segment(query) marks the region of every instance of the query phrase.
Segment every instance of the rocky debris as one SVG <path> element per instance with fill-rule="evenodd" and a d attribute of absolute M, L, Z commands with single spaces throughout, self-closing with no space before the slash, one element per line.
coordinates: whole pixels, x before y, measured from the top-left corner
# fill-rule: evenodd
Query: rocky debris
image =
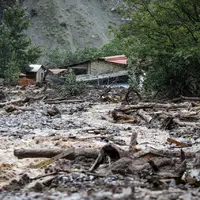
<path fill-rule="evenodd" d="M 134 101 L 129 101 L 129 105 L 119 105 L 127 91 L 121 88 L 112 88 L 108 93 L 105 89 L 89 90 L 81 97 L 72 97 L 68 99 L 60 96 L 47 89 L 41 93 L 41 88 L 33 88 L 31 93 L 35 92 L 35 97 L 43 95 L 48 97 L 24 103 L 7 105 L 18 109 L 8 112 L 5 105 L 0 110 L 0 137 L 1 141 L 0 154 L 0 199 L 65 199 L 147 199 L 151 200 L 156 199 L 188 199 L 195 200 L 200 198 L 199 183 L 199 144 L 198 137 L 199 131 L 198 126 L 180 126 L 174 121 L 169 130 L 161 127 L 163 122 L 158 116 L 167 115 L 184 120 L 180 116 L 189 114 L 188 122 L 197 124 L 200 116 L 192 112 L 198 112 L 198 101 L 191 105 L 191 101 L 183 99 L 179 100 L 185 102 L 177 103 L 146 103 Z M 13 91 L 6 92 L 8 102 L 21 98 L 26 95 L 30 96 L 26 90 L 21 93 Z M 59 104 L 48 104 L 46 100 L 51 101 L 51 97 L 74 101 L 66 101 Z M 127 123 L 120 121 L 124 115 L 133 116 L 138 120 Z M 24 159 L 17 159 L 13 154 L 14 149 L 18 152 L 28 153 Z M 74 149 L 72 154 L 63 157 L 63 153 L 70 149 Z M 101 98 L 102 94 L 110 97 L 106 100 Z M 41 153 L 50 153 L 54 153 L 47 156 Z M 112 101 L 116 96 L 120 96 L 117 100 Z M 116 115 L 112 115 L 113 111 L 117 112 Z M 84 102 L 77 102 L 80 98 Z M 25 110 L 19 108 L 33 108 Z M 117 117 L 112 120 L 112 116 Z"/>

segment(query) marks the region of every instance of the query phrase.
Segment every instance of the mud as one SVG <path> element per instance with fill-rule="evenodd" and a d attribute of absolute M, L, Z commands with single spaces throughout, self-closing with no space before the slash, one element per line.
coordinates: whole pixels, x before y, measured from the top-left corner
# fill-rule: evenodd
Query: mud
<path fill-rule="evenodd" d="M 123 150 L 128 150 L 132 132 L 138 132 L 138 142 L 141 149 L 151 148 L 154 149 L 166 149 L 177 148 L 167 142 L 169 135 L 173 133 L 177 137 L 181 136 L 179 130 L 161 130 L 157 128 L 149 128 L 145 125 L 113 123 L 105 118 L 113 109 L 120 106 L 120 103 L 102 102 L 97 94 L 96 101 L 89 101 L 88 94 L 84 96 L 87 100 L 83 103 L 73 104 L 62 104 L 56 105 L 62 114 L 52 117 L 47 115 L 47 110 L 53 106 L 46 104 L 42 101 L 38 101 L 31 104 L 35 111 L 18 111 L 10 113 L 6 113 L 3 107 L 0 111 L 0 139 L 1 143 L 0 148 L 0 199 L 6 200 L 11 199 L 15 200 L 22 199 L 101 199 L 143 199 L 147 200 L 156 199 L 162 200 L 166 199 L 195 200 L 200 198 L 200 192 L 199 187 L 186 183 L 176 184 L 172 178 L 167 184 L 159 185 L 154 182 L 150 182 L 147 178 L 142 178 L 137 175 L 133 175 L 123 176 L 119 174 L 115 174 L 107 176 L 103 172 L 103 177 L 96 174 L 86 173 L 94 162 L 94 159 L 78 158 L 73 161 L 67 161 L 63 158 L 57 162 L 52 164 L 44 169 L 36 169 L 32 167 L 39 162 L 46 159 L 40 158 L 31 158 L 19 160 L 13 154 L 14 149 L 27 148 L 31 148 L 35 149 L 40 148 L 61 148 L 66 149 L 70 147 L 81 148 L 95 148 L 99 149 L 109 142 L 112 142 L 120 146 Z M 199 138 L 194 139 L 191 134 L 199 135 L 198 131 L 191 130 L 190 138 L 192 141 L 192 146 L 183 148 L 185 152 L 190 151 L 195 152 L 199 152 Z M 48 176 L 43 185 L 39 180 L 30 185 L 34 178 L 48 173 L 55 173 L 53 176 Z M 93 136 L 108 136 L 113 139 L 109 141 L 101 137 L 88 139 L 83 141 L 78 139 Z M 72 172 L 65 172 L 57 173 L 55 172 L 60 170 L 74 169 Z M 192 162 L 187 165 L 193 165 Z M 97 170 L 101 172 L 101 168 Z"/>

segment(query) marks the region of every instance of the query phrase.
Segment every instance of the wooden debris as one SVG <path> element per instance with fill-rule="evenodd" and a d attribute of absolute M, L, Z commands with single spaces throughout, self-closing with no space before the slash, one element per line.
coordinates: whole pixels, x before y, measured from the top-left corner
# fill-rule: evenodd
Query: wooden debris
<path fill-rule="evenodd" d="M 128 153 L 125 151 L 113 144 L 108 144 L 104 146 L 103 146 L 100 151 L 96 160 L 95 159 L 95 163 L 92 166 L 89 171 L 92 172 L 96 169 L 98 168 L 98 166 L 104 162 L 107 156 L 113 161 L 115 161 L 121 158 L 122 157 L 123 157 Z"/>
<path fill-rule="evenodd" d="M 147 127 L 149 124 L 151 127 L 157 125 L 157 128 L 168 130 L 173 128 L 177 128 L 177 125 L 181 127 L 190 127 L 199 128 L 200 126 L 200 113 L 197 108 L 200 104 L 194 105 L 191 103 L 186 102 L 177 104 L 173 103 L 167 103 L 145 102 L 140 102 L 140 103 L 132 105 L 122 105 L 121 107 L 115 108 L 112 112 L 111 111 L 113 120 L 117 122 L 127 123 L 132 122 L 136 123 L 142 121 L 137 118 L 137 116 L 138 116 L 147 123 Z"/>
<path fill-rule="evenodd" d="M 68 152 L 65 148 L 65 150 L 63 149 L 16 149 L 15 151 L 14 149 L 14 154 L 18 159 L 29 158 L 40 158 L 38 157 L 45 158 L 51 158 L 59 154 L 63 153 L 67 151 Z M 65 158 L 70 160 L 74 160 L 76 157 L 83 156 L 90 158 L 96 158 L 98 155 L 98 150 L 96 149 L 75 149 L 74 152 L 66 156 Z"/>
<path fill-rule="evenodd" d="M 153 109 L 151 108 L 170 109 L 185 108 L 191 107 L 190 106 L 190 104 L 188 103 L 183 103 L 177 104 L 169 103 L 171 104 L 167 103 L 166 104 L 156 103 L 146 103 L 142 102 L 140 103 L 135 105 L 131 105 L 120 108 L 119 107 L 119 111 L 125 112 L 129 110 L 133 110 L 142 109 L 149 108 Z"/>
<path fill-rule="evenodd" d="M 180 97 L 172 99 L 171 102 L 175 102 L 174 103 L 176 102 L 183 101 L 200 101 L 200 98 L 198 97 L 192 97 L 180 96 Z"/>
<path fill-rule="evenodd" d="M 61 114 L 60 110 L 55 106 L 53 106 L 52 109 L 48 109 L 47 112 L 48 115 L 53 116 L 60 114 Z"/>
<path fill-rule="evenodd" d="M 40 95 L 40 96 L 33 97 L 31 96 L 27 96 L 23 98 L 15 100 L 9 101 L 4 103 L 0 103 L 0 108 L 2 108 L 8 105 L 18 105 L 22 104 L 23 105 L 28 102 L 39 100 L 44 98 L 44 95 Z"/>
<path fill-rule="evenodd" d="M 149 159 L 155 157 L 172 158 L 179 157 L 180 159 L 181 155 L 180 151 L 174 150 L 170 150 L 164 149 L 166 150 L 149 149 L 148 148 L 142 151 L 137 152 L 132 156 L 130 157 L 137 158 L 144 158 Z M 188 158 L 194 158 L 196 157 L 196 153 L 192 152 L 185 152 L 185 157 Z"/>
<path fill-rule="evenodd" d="M 113 110 L 112 112 L 112 116 L 115 121 L 121 123 L 135 123 L 137 122 L 137 118 L 134 116 L 129 115 L 121 113 L 116 110 Z"/>
<path fill-rule="evenodd" d="M 142 109 L 139 109 L 137 112 L 138 115 L 142 118 L 148 123 L 150 123 L 151 122 L 153 118 L 149 115 L 147 115 L 149 114 Z"/>
<path fill-rule="evenodd" d="M 124 97 L 122 101 L 124 103 L 128 104 L 129 102 L 129 100 L 131 92 L 136 94 L 140 102 L 142 99 L 142 97 L 138 91 L 133 89 L 133 88 L 130 87 Z"/>
<path fill-rule="evenodd" d="M 129 152 L 131 155 L 134 154 L 134 153 L 139 151 L 139 149 L 135 146 L 138 144 L 137 141 L 137 133 L 135 132 L 133 133 L 132 134 L 131 139 L 129 147 Z"/>
<path fill-rule="evenodd" d="M 161 126 L 161 129 L 167 130 L 171 129 L 171 128 L 173 121 L 173 117 L 168 117 L 165 119 L 164 120 Z"/>
<path fill-rule="evenodd" d="M 154 172 L 158 172 L 159 170 L 158 166 L 155 164 L 153 160 L 149 160 L 148 162 L 151 166 L 154 171 Z"/>
<path fill-rule="evenodd" d="M 50 104 L 55 104 L 68 103 L 82 103 L 85 101 L 83 100 L 76 99 L 74 100 L 69 100 L 63 99 L 65 100 L 46 100 L 45 103 Z"/>
<path fill-rule="evenodd" d="M 22 103 L 24 104 L 25 103 L 30 101 L 30 98 L 26 97 L 21 99 L 9 101 L 4 103 L 0 103 L 0 108 L 3 108 L 4 106 L 11 105 L 11 104 L 16 105 Z"/>
<path fill-rule="evenodd" d="M 200 123 L 190 122 L 185 122 L 181 121 L 177 118 L 176 118 L 172 120 L 174 121 L 172 122 L 174 122 L 180 126 L 189 126 L 196 127 L 200 127 Z"/>
<path fill-rule="evenodd" d="M 34 167 L 38 168 L 42 168 L 45 167 L 50 164 L 54 162 L 55 162 L 55 161 L 68 156 L 73 153 L 74 153 L 74 148 L 71 148 L 67 150 L 63 152 L 62 152 L 59 154 L 55 156 L 48 160 L 44 161 L 43 161 L 39 163 Z"/>
<path fill-rule="evenodd" d="M 34 108 L 30 107 L 24 107 L 26 106 L 21 107 L 17 106 L 9 105 L 8 106 L 4 106 L 6 107 L 4 108 L 6 112 L 12 112 L 16 110 L 25 111 L 34 111 Z"/>
<path fill-rule="evenodd" d="M 187 145 L 183 143 L 176 140 L 172 138 L 168 138 L 167 141 L 170 143 L 176 144 L 177 146 L 184 147 Z"/>

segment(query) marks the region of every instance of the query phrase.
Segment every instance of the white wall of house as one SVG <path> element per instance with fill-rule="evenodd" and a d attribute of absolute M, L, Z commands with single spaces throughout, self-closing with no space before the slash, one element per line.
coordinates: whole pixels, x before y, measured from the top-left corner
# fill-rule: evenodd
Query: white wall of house
<path fill-rule="evenodd" d="M 98 61 L 95 61 L 91 62 L 90 71 L 89 69 L 90 73 L 90 74 L 95 75 L 109 73 L 113 73 L 126 70 L 126 67 L 124 65 L 118 64 L 102 61 L 96 60 Z"/>
<path fill-rule="evenodd" d="M 36 76 L 36 83 L 41 83 L 43 80 L 45 73 L 45 69 L 44 71 L 43 67 L 39 67 L 41 68 L 37 71 Z"/>

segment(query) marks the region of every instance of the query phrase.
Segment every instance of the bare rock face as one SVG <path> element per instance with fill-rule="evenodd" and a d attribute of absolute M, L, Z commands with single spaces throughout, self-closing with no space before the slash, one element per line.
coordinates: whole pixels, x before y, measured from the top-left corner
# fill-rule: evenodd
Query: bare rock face
<path fill-rule="evenodd" d="M 28 31 L 28 35 L 32 37 L 34 44 L 42 46 L 47 50 L 51 50 L 56 48 L 63 49 L 69 49 L 73 51 L 79 47 L 92 46 L 96 46 L 98 47 L 107 42 L 111 39 L 108 33 L 108 26 L 111 25 L 118 26 L 121 22 L 121 18 L 117 13 L 115 7 L 121 2 L 117 0 L 52 0 L 30 0 L 28 1 L 23 1 L 22 6 L 27 10 L 27 14 L 31 20 L 31 26 Z"/>

